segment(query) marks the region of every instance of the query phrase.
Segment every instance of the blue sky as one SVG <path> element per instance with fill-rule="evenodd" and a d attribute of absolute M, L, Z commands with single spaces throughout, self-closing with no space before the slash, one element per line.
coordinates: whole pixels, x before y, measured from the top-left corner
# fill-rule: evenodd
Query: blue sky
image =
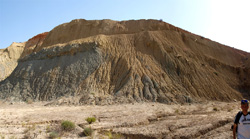
<path fill-rule="evenodd" d="M 250 0 L 170 0 L 0 0 L 0 49 L 6 48 L 13 42 L 23 42 L 40 33 L 52 30 L 53 28 L 62 23 L 69 22 L 74 19 L 85 19 L 89 20 L 97 19 L 127 20 L 134 19 L 162 19 L 166 22 L 191 32 L 232 47 L 250 52 L 249 36 L 250 30 L 250 22 L 249 18 L 250 12 Z"/>

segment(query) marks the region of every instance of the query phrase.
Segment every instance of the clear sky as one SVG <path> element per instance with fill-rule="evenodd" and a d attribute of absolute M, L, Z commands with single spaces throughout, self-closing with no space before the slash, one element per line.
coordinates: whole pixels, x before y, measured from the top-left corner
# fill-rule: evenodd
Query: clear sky
<path fill-rule="evenodd" d="M 58 25 L 76 19 L 85 19 L 89 20 L 98 19 L 127 20 L 134 19 L 161 19 L 164 21 L 173 25 L 223 44 L 249 52 L 250 52 L 250 6 L 250 0 L 0 0 L 0 49 L 6 48 L 13 42 L 23 42 L 40 33 L 49 31 Z"/>

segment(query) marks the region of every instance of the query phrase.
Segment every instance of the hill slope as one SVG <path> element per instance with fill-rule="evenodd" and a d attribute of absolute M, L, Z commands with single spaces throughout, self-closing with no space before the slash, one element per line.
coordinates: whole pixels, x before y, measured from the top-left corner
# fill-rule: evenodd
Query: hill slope
<path fill-rule="evenodd" d="M 19 43 L 13 42 L 8 48 L 4 49 L 0 49 L 0 81 L 4 79 L 10 75 L 17 65 L 18 63 L 17 61 L 20 57 L 24 49 L 24 47 L 25 43 Z"/>
<path fill-rule="evenodd" d="M 19 59 L 19 64 L 9 77 L 0 83 L 0 96 L 2 99 L 21 100 L 33 99 L 38 100 L 50 100 L 64 97 L 73 98 L 74 103 L 99 104 L 125 103 L 130 102 L 153 101 L 164 103 L 182 103 L 206 100 L 217 100 L 228 101 L 245 97 L 249 97 L 250 87 L 250 69 L 249 60 L 250 54 L 245 52 L 228 47 L 188 32 L 161 21 L 154 20 L 122 21 L 102 20 L 98 21 L 94 20 L 90 21 L 79 19 L 57 26 L 51 31 L 40 41 L 38 47 L 32 48 Z"/>

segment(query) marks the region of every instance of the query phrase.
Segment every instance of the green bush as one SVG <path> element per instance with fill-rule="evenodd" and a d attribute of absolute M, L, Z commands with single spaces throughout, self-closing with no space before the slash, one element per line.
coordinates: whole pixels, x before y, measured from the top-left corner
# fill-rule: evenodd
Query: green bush
<path fill-rule="evenodd" d="M 96 118 L 94 117 L 89 117 L 85 119 L 89 124 L 94 123 L 96 120 Z"/>
<path fill-rule="evenodd" d="M 75 124 L 73 122 L 69 121 L 65 120 L 67 121 L 63 121 L 61 124 L 61 128 L 66 131 L 70 131 L 75 129 Z"/>
<path fill-rule="evenodd" d="M 106 133 L 106 137 L 107 135 L 109 139 L 118 139 L 123 138 L 125 137 L 120 134 L 116 133 L 112 133 L 111 131 L 107 131 Z"/>
<path fill-rule="evenodd" d="M 52 139 L 57 138 L 59 136 L 57 132 L 53 131 L 49 134 L 49 138 Z"/>
<path fill-rule="evenodd" d="M 88 128 L 84 128 L 83 134 L 86 136 L 91 136 L 93 132 L 92 128 L 90 127 Z"/>

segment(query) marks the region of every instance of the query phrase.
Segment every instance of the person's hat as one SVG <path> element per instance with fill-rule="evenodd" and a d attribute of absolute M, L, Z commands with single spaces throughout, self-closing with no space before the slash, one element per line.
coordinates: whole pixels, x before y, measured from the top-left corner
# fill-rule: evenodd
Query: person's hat
<path fill-rule="evenodd" d="M 249 101 L 247 99 L 243 99 L 242 101 L 241 99 L 241 104 L 249 104 Z"/>

